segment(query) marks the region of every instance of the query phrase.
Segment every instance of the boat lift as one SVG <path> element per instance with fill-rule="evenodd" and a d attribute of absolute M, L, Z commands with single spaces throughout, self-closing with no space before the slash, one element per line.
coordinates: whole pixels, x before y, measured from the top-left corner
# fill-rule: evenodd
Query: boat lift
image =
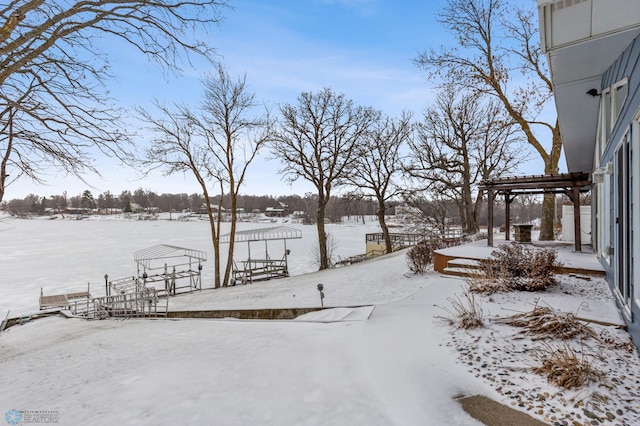
<path fill-rule="evenodd" d="M 159 282 L 164 283 L 164 288 L 158 289 L 161 295 L 173 296 L 179 293 L 187 291 L 201 290 L 202 284 L 201 276 L 202 264 L 207 259 L 206 252 L 198 250 L 164 244 L 160 244 L 134 252 L 134 259 L 137 264 L 137 281 L 141 282 L 143 287 L 149 287 L 150 283 Z M 188 280 L 187 284 L 183 281 L 181 286 L 178 280 Z M 121 281 L 112 283 L 116 285 L 122 285 Z"/>
<path fill-rule="evenodd" d="M 237 261 L 233 258 L 233 269 L 229 285 L 253 283 L 255 281 L 267 280 L 274 278 L 280 278 L 289 276 L 288 269 L 288 256 L 290 252 L 285 242 L 289 239 L 298 239 L 302 238 L 302 231 L 288 226 L 273 227 L 240 231 L 236 231 L 234 239 L 234 243 L 247 242 L 248 252 L 248 256 L 247 260 Z M 268 241 L 279 240 L 283 241 L 284 249 L 283 255 L 281 259 L 272 259 L 269 254 L 268 245 Z M 251 249 L 251 242 L 265 242 L 265 254 L 264 258 L 252 258 Z M 220 243 L 229 243 L 231 239 L 230 233 L 220 236 Z"/>
<path fill-rule="evenodd" d="M 54 295 L 45 296 L 42 288 L 39 302 L 41 311 L 54 308 L 68 310 L 74 315 L 93 319 L 111 317 L 152 317 L 165 316 L 168 308 L 168 297 L 187 291 L 201 290 L 202 262 L 206 261 L 206 252 L 171 245 L 161 244 L 134 252 L 134 258 L 137 264 L 137 275 L 111 280 L 105 274 L 105 297 L 92 297 L 89 291 Z M 156 288 L 153 283 L 164 283 L 163 287 Z M 164 304 L 159 301 L 160 297 L 165 297 Z"/>

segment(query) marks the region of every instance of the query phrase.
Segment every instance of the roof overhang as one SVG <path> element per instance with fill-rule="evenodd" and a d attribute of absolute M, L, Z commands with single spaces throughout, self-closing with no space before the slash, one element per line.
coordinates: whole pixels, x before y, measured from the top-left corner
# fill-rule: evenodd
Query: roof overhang
<path fill-rule="evenodd" d="M 594 89 L 601 93 L 602 76 L 628 45 L 640 32 L 640 16 L 637 11 L 637 0 L 619 0 L 614 3 L 607 0 L 563 0 L 538 0 L 542 51 L 547 54 L 554 90 L 555 100 L 567 164 L 569 172 L 592 172 L 600 97 L 586 94 L 589 90 Z"/>

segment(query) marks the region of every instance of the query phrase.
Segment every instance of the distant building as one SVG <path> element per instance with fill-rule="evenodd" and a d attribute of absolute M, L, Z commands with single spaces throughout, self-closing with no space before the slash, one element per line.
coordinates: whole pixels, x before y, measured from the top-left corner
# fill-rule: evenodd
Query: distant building
<path fill-rule="evenodd" d="M 279 203 L 274 207 L 269 207 L 265 209 L 265 215 L 268 217 L 284 217 L 288 215 L 289 213 L 289 208 L 287 204 L 281 202 L 277 202 Z"/>
<path fill-rule="evenodd" d="M 199 214 L 207 214 L 207 206 L 204 202 L 200 208 L 197 212 Z M 218 206 L 216 205 L 210 205 L 211 209 L 214 214 L 218 214 Z M 226 213 L 226 209 L 224 207 L 220 207 L 220 211 L 222 214 Z"/>

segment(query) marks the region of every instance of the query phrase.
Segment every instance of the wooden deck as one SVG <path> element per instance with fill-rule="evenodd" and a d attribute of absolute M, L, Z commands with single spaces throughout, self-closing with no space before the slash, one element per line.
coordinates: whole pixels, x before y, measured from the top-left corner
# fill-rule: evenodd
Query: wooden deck
<path fill-rule="evenodd" d="M 527 248 L 540 249 L 552 249 L 557 250 L 559 265 L 556 269 L 556 273 L 561 274 L 572 274 L 596 276 L 605 276 L 605 273 L 596 256 L 591 250 L 590 246 L 585 245 L 580 253 L 573 251 L 573 244 L 556 241 L 545 242 L 533 241 L 531 244 L 526 244 Z M 461 268 L 457 266 L 454 267 L 449 264 L 455 264 L 460 259 L 471 261 L 479 261 L 489 259 L 492 253 L 500 244 L 511 243 L 511 241 L 497 240 L 494 248 L 487 245 L 487 239 L 475 241 L 470 243 L 434 251 L 434 270 L 447 275 L 447 268 L 459 270 Z M 453 273 L 449 275 L 460 275 Z"/>
<path fill-rule="evenodd" d="M 71 293 L 46 296 L 42 295 L 39 300 L 40 310 L 43 310 L 53 308 L 58 308 L 69 307 L 72 302 L 80 299 L 91 298 L 90 292 L 74 292 L 76 293 Z"/>

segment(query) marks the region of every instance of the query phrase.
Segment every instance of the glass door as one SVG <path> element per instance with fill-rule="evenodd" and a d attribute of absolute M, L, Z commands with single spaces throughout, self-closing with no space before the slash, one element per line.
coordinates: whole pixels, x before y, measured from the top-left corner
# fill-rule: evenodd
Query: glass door
<path fill-rule="evenodd" d="M 630 132 L 627 132 L 615 153 L 615 161 L 614 165 L 615 175 L 615 207 L 614 211 L 616 244 L 614 253 L 615 263 L 615 286 L 617 295 L 620 300 L 626 315 L 631 316 L 632 264 L 632 236 L 631 229 L 632 211 L 631 196 L 632 192 L 631 167 Z"/>

